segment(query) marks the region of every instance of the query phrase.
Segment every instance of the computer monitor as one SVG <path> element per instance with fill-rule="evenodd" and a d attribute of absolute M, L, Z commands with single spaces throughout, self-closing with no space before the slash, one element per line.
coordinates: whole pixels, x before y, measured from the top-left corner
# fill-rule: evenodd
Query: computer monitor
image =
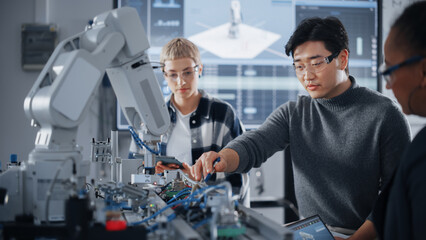
<path fill-rule="evenodd" d="M 247 129 L 256 128 L 280 105 L 290 100 L 295 100 L 299 94 L 308 94 L 297 80 L 292 64 L 292 59 L 284 54 L 284 47 L 297 25 L 304 18 L 316 16 L 334 16 L 340 19 L 348 31 L 350 50 L 349 71 L 360 85 L 378 90 L 378 82 L 377 70 L 378 62 L 378 27 L 377 22 L 378 8 L 376 0 L 361 0 L 357 1 L 337 0 L 322 1 L 318 0 L 271 0 L 267 1 L 243 0 L 116 0 L 116 7 L 127 6 L 136 8 L 140 16 L 151 45 L 149 53 L 151 61 L 158 61 L 162 46 L 174 37 L 185 37 L 192 41 L 199 47 L 204 68 L 199 84 L 200 88 L 217 97 L 230 103 Z M 156 74 L 165 97 L 171 94 L 160 71 Z M 118 107 L 117 121 L 118 129 L 127 129 L 127 124 Z"/>

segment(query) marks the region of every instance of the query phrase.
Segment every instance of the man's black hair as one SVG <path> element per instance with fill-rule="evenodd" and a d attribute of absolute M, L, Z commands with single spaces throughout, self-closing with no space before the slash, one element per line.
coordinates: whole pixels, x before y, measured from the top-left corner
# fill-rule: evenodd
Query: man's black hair
<path fill-rule="evenodd" d="M 394 43 L 398 46 L 406 46 L 407 50 L 414 54 L 416 53 L 425 54 L 426 52 L 426 1 L 419 1 L 421 2 L 416 2 L 407 7 L 404 11 L 396 20 L 392 26 L 397 32 L 395 40 L 397 41 Z"/>
<path fill-rule="evenodd" d="M 330 17 L 324 18 L 314 17 L 305 19 L 299 24 L 291 37 L 285 46 L 285 52 L 289 57 L 290 55 L 294 56 L 294 50 L 300 45 L 308 41 L 320 41 L 324 42 L 325 48 L 333 54 L 342 50 L 345 49 L 349 50 L 348 36 L 346 31 L 343 25 L 340 20 L 335 17 Z M 348 67 L 345 70 L 348 75 Z"/>

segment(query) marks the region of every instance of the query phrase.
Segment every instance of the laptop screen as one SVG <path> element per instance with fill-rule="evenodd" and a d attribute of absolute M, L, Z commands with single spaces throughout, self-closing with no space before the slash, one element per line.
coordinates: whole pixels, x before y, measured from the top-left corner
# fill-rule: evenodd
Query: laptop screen
<path fill-rule="evenodd" d="M 334 238 L 319 216 L 315 215 L 310 217 L 309 217 L 290 224 L 286 226 L 288 228 L 294 231 L 293 234 L 294 240 L 330 240 L 334 240 Z"/>

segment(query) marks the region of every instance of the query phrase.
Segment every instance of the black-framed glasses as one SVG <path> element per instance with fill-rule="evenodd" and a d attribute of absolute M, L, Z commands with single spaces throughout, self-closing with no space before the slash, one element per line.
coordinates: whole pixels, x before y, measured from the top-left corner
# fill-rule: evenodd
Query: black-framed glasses
<path fill-rule="evenodd" d="M 336 58 L 340 53 L 340 51 L 334 53 L 327 57 L 318 58 L 311 60 L 311 62 L 305 65 L 305 63 L 301 62 L 294 62 L 293 65 L 297 76 L 302 76 L 308 71 L 312 73 L 318 73 L 322 71 L 326 68 L 327 64 L 331 63 L 335 57 Z"/>
<path fill-rule="evenodd" d="M 163 71 L 164 77 L 172 81 L 177 81 L 177 80 L 179 76 L 184 80 L 192 80 L 195 76 L 195 75 L 198 71 L 199 64 L 195 66 L 191 67 L 190 70 L 188 70 L 178 73 L 180 72 L 169 72 Z"/>
<path fill-rule="evenodd" d="M 392 85 L 394 82 L 394 80 L 392 80 L 391 75 L 393 72 L 402 67 L 405 66 L 415 63 L 422 60 L 422 59 L 426 57 L 424 56 L 417 55 L 417 56 L 412 57 L 398 64 L 388 67 L 383 62 L 379 69 L 379 72 L 382 76 L 385 81 L 386 81 L 387 85 L 392 86 Z"/>

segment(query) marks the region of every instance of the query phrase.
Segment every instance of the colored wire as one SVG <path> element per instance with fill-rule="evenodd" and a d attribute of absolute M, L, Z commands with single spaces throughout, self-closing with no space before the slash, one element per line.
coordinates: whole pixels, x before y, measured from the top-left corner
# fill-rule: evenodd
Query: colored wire
<path fill-rule="evenodd" d="M 132 226 L 143 224 L 153 219 L 169 208 L 171 208 L 180 204 L 183 204 L 187 210 L 189 208 L 189 204 L 193 202 L 201 202 L 201 199 L 207 197 L 207 193 L 215 189 L 225 189 L 227 193 L 227 195 L 231 194 L 230 192 L 231 187 L 229 183 L 230 182 L 225 182 L 218 185 L 212 186 L 208 186 L 197 190 L 192 193 L 188 198 L 180 200 L 174 201 L 176 202 L 171 203 L 159 210 L 149 217 L 148 217 L 141 221 L 130 223 L 128 224 Z M 228 196 L 228 201 L 232 201 L 232 198 Z M 205 208 L 205 203 L 204 205 L 200 205 L 200 208 Z M 196 195 L 201 194 L 200 197 Z"/>
<path fill-rule="evenodd" d="M 215 166 L 216 166 L 219 161 L 220 163 L 220 157 L 218 157 L 218 158 L 214 160 L 213 165 L 213 170 L 209 173 L 207 175 L 204 181 L 204 182 L 208 182 L 211 177 L 215 172 Z"/>
<path fill-rule="evenodd" d="M 130 225 L 135 226 L 135 225 L 139 225 L 151 220 L 152 219 L 153 219 L 163 212 L 169 208 L 170 208 L 179 204 L 186 203 L 188 203 L 188 200 L 186 199 L 182 199 L 184 200 L 179 200 L 164 207 L 149 217 L 141 221 L 136 222 L 132 223 L 130 223 Z"/>
<path fill-rule="evenodd" d="M 135 141 L 135 142 L 142 150 L 144 146 L 147 150 L 156 155 L 159 155 L 160 153 L 160 151 L 156 151 L 152 149 L 141 140 L 133 128 L 134 127 L 128 126 L 129 130 L 132 136 Z"/>
<path fill-rule="evenodd" d="M 192 226 L 193 229 L 196 229 L 201 226 L 207 224 L 210 220 L 211 222 L 211 218 L 206 218 L 197 223 Z"/>
<path fill-rule="evenodd" d="M 181 196 L 186 194 L 190 194 L 191 190 L 191 189 L 186 188 L 182 190 L 175 195 L 174 194 L 173 198 L 168 201 L 167 204 L 169 204 L 176 200 L 177 200 L 177 198 Z"/>

